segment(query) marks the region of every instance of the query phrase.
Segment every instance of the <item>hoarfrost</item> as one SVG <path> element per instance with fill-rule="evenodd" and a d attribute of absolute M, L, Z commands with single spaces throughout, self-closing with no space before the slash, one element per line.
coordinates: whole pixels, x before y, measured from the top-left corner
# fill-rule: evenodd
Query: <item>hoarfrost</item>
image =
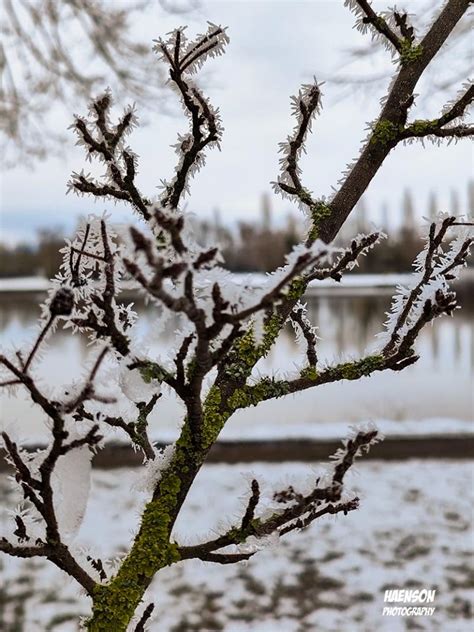
<path fill-rule="evenodd" d="M 157 484 L 161 478 L 162 472 L 168 468 L 172 460 L 175 450 L 174 444 L 170 444 L 160 451 L 153 460 L 147 460 L 144 469 L 137 478 L 133 485 L 133 490 L 151 494 L 155 489 Z"/>

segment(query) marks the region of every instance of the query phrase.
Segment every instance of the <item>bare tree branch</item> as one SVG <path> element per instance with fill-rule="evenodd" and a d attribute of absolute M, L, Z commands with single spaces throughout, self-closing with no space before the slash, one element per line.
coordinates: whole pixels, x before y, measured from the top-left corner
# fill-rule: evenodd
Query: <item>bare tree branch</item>
<path fill-rule="evenodd" d="M 164 207 L 177 208 L 183 195 L 187 189 L 187 185 L 189 174 L 200 168 L 204 163 L 203 150 L 209 145 L 218 144 L 222 133 L 218 114 L 201 92 L 190 79 L 184 77 L 201 65 L 209 54 L 221 54 L 224 46 L 229 42 L 224 28 L 212 25 L 207 33 L 186 47 L 186 39 L 183 30 L 178 29 L 167 42 L 158 39 L 155 49 L 170 66 L 169 75 L 181 96 L 182 104 L 185 111 L 190 120 L 191 132 L 184 136 L 179 136 L 177 148 L 181 153 L 181 159 L 176 169 L 176 175 L 170 183 L 164 183 L 164 192 L 161 198 L 161 203 Z"/>
<path fill-rule="evenodd" d="M 371 5 L 367 0 L 355 0 L 365 16 L 362 19 L 363 23 L 369 24 L 389 41 L 398 52 L 401 52 L 402 48 L 402 41 L 390 27 L 384 18 L 376 14 Z"/>
<path fill-rule="evenodd" d="M 450 0 L 444 6 L 424 37 L 415 49 L 411 47 L 412 53 L 410 61 L 401 65 L 400 70 L 393 83 L 381 112 L 365 147 L 328 206 L 328 210 L 320 220 L 317 227 L 317 235 L 327 243 L 332 241 L 393 147 L 400 141 L 399 131 L 401 126 L 405 126 L 408 111 L 413 102 L 414 89 L 425 70 L 469 7 L 469 0 Z"/>
<path fill-rule="evenodd" d="M 268 518 L 253 518 L 260 491 L 256 481 L 252 481 L 252 495 L 240 527 L 233 527 L 224 534 L 213 540 L 193 546 L 180 547 L 180 552 L 183 559 L 195 558 L 222 563 L 233 563 L 250 558 L 255 552 L 236 553 L 213 553 L 232 545 L 238 545 L 246 541 L 249 536 L 265 537 L 275 532 L 280 537 L 293 530 L 305 528 L 313 521 L 325 515 L 352 511 L 358 507 L 358 497 L 346 502 L 340 502 L 345 475 L 357 457 L 368 451 L 371 445 L 379 440 L 378 431 L 370 429 L 366 431 L 360 431 L 343 446 L 333 457 L 334 469 L 329 484 L 322 488 L 318 479 L 313 490 L 307 495 L 296 493 L 292 486 L 274 494 L 274 499 L 282 504 L 283 509 L 274 513 Z"/>

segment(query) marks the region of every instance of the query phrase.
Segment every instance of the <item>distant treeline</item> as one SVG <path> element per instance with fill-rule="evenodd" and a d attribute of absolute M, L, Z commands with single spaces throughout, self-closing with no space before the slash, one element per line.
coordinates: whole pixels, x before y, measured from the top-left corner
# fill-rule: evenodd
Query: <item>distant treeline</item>
<path fill-rule="evenodd" d="M 261 208 L 254 221 L 241 221 L 232 227 L 223 224 L 217 211 L 212 220 L 194 220 L 193 231 L 199 243 L 210 246 L 219 245 L 223 253 L 226 267 L 234 272 L 268 272 L 284 264 L 285 256 L 295 244 L 299 243 L 305 232 L 301 215 L 289 213 L 283 223 L 275 225 L 268 195 L 263 194 Z M 361 258 L 359 266 L 353 271 L 362 273 L 405 272 L 410 270 L 412 262 L 423 246 L 421 231 L 410 192 L 405 190 L 400 210 L 401 225 L 396 231 L 387 228 L 390 223 L 386 207 L 382 208 L 382 229 L 389 233 L 389 238 L 383 241 L 366 256 Z M 60 229 L 39 231 L 35 245 L 20 244 L 13 247 L 0 243 L 0 277 L 13 277 L 37 275 L 51 277 L 56 274 L 62 259 L 59 251 L 64 245 L 64 235 Z M 358 232 L 370 232 L 367 208 L 362 200 L 342 228 L 336 242 L 340 246 L 349 245 L 351 240 Z M 432 193 L 429 200 L 426 216 L 433 221 L 439 212 L 436 196 Z M 449 212 L 459 216 L 461 205 L 458 196 L 453 191 Z M 474 182 L 470 182 L 468 188 L 468 208 L 471 213 L 474 208 Z"/>
<path fill-rule="evenodd" d="M 233 232 L 225 228 L 216 227 L 204 222 L 200 224 L 198 232 L 206 243 L 220 243 L 223 250 L 226 268 L 236 272 L 270 271 L 284 264 L 284 257 L 299 240 L 300 228 L 295 222 L 289 219 L 285 227 L 275 228 L 257 223 L 241 222 Z M 56 231 L 41 231 L 38 236 L 37 245 L 20 244 L 15 246 L 0 245 L 0 277 L 40 276 L 51 277 L 56 274 L 62 259 L 59 249 L 64 246 L 64 237 Z M 396 236 L 382 242 L 360 261 L 360 265 L 354 272 L 397 272 L 408 271 L 415 256 L 420 250 L 422 240 L 417 233 L 402 229 Z M 342 245 L 346 240 L 340 240 Z"/>
<path fill-rule="evenodd" d="M 50 278 L 55 276 L 62 261 L 62 257 L 58 250 L 64 246 L 64 236 L 60 230 L 42 230 L 38 232 L 36 244 L 19 244 L 15 246 L 10 246 L 0 243 L 0 277 L 44 276 Z"/>

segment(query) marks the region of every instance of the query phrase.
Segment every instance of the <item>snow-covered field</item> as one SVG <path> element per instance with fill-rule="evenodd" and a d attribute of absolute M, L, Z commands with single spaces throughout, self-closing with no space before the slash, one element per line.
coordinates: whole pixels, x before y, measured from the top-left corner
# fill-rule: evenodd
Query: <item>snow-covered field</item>
<path fill-rule="evenodd" d="M 472 514 L 473 470 L 469 461 L 361 462 L 347 482 L 362 497 L 361 509 L 348 515 L 322 519 L 304 532 L 286 537 L 279 546 L 262 551 L 246 564 L 223 566 L 187 561 L 161 572 L 146 597 L 157 605 L 149 630 L 159 632 L 205 632 L 212 629 L 230 632 L 392 632 L 411 630 L 458 632 L 470 631 L 474 582 L 472 562 L 473 546 Z M 43 562 L 20 562 L 7 560 L 0 583 L 0 630 L 7 632 L 78 631 L 77 616 L 88 612 L 88 602 L 62 574 Z M 94 471 L 93 489 L 86 518 L 76 539 L 77 547 L 93 547 L 93 554 L 111 558 L 123 552 L 137 523 L 137 511 L 144 498 L 131 489 L 138 470 Z M 240 517 L 249 482 L 240 475 L 243 466 L 209 465 L 200 473 L 174 533 L 178 542 L 197 542 Z M 433 617 L 394 618 L 382 616 L 384 591 L 388 588 L 436 588 Z M 318 469 L 298 463 L 272 465 L 255 463 L 250 474 L 268 482 L 269 489 L 313 476 Z"/>

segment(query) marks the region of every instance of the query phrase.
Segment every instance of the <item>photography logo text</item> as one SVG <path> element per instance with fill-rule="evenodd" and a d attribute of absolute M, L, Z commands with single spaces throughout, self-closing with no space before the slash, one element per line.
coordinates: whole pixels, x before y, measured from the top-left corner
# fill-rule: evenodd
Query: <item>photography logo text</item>
<path fill-rule="evenodd" d="M 382 616 L 402 616 L 406 617 L 415 616 L 432 616 L 435 611 L 435 606 L 431 606 L 426 604 L 433 604 L 437 590 L 423 589 L 391 589 L 385 591 L 384 598 L 385 603 L 394 604 L 389 606 L 384 606 Z"/>

